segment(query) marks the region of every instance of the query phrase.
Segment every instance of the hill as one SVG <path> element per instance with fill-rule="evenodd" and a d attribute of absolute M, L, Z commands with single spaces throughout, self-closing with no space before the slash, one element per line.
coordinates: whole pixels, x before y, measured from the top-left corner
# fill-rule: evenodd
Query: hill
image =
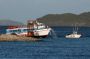
<path fill-rule="evenodd" d="M 11 20 L 1 19 L 0 22 L 0 26 L 5 26 L 12 25 L 16 25 L 23 26 L 25 24 L 15 21 Z"/>
<path fill-rule="evenodd" d="M 70 13 L 58 14 L 49 14 L 37 19 L 39 22 L 42 22 L 50 26 L 72 26 L 76 24 L 79 26 L 90 26 L 90 12 L 86 12 L 79 14 L 80 15 Z"/>

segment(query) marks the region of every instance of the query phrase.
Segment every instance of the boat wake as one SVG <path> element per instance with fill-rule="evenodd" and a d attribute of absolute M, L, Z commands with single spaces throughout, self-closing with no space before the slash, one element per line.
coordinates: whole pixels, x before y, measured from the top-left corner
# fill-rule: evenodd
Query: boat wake
<path fill-rule="evenodd" d="M 50 32 L 50 37 L 54 39 L 57 39 L 58 37 L 56 33 L 52 28 Z"/>

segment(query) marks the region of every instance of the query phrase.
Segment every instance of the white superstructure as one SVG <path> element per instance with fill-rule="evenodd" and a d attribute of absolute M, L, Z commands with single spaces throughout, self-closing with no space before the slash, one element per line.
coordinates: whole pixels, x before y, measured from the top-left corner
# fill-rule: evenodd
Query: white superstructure
<path fill-rule="evenodd" d="M 34 35 L 35 36 L 46 36 L 50 33 L 51 29 L 51 27 L 50 29 L 47 25 L 46 27 L 43 23 L 40 23 L 36 21 L 36 24 L 38 25 L 34 25 L 34 31 L 33 29 Z"/>

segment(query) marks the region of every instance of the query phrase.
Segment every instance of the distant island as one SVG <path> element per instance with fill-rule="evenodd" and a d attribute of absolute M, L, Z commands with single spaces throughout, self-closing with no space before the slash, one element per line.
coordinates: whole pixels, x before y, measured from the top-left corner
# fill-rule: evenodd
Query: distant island
<path fill-rule="evenodd" d="M 26 25 L 22 23 L 17 21 L 5 19 L 0 19 L 0 26 L 11 26 L 9 25 L 14 26 L 24 26 Z"/>
<path fill-rule="evenodd" d="M 44 16 L 37 19 L 38 21 L 46 24 L 50 26 L 72 26 L 76 24 L 78 25 L 76 26 L 89 26 L 90 28 L 90 12 L 83 12 L 85 13 L 77 14 L 68 13 L 60 14 L 49 14 Z"/>

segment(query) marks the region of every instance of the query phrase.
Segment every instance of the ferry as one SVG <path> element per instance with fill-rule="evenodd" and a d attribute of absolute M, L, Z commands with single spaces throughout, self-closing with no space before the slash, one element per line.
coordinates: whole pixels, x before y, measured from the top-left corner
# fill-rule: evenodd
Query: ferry
<path fill-rule="evenodd" d="M 7 34 L 22 35 L 27 36 L 40 37 L 47 37 L 49 34 L 51 30 L 51 28 L 47 26 L 42 23 L 35 21 L 31 22 L 28 22 L 28 25 L 25 27 L 21 27 L 13 28 L 9 28 L 5 31 L 7 31 Z"/>

